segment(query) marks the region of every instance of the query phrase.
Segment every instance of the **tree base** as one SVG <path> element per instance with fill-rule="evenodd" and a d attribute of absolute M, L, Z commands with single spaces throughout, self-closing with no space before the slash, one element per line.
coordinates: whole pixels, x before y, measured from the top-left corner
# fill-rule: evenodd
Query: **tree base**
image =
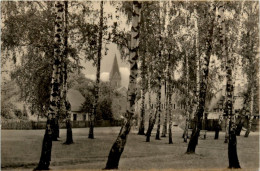
<path fill-rule="evenodd" d="M 249 131 L 246 131 L 245 135 L 244 136 L 244 137 L 248 137 L 249 135 Z"/>
<path fill-rule="evenodd" d="M 37 167 L 33 169 L 33 171 L 37 171 L 46 170 L 50 170 L 49 166 L 48 168 L 47 168 L 43 166 L 37 166 Z"/>
<path fill-rule="evenodd" d="M 215 136 L 214 139 L 218 139 L 219 137 L 219 130 L 218 128 L 215 132 Z"/>
<path fill-rule="evenodd" d="M 138 132 L 138 135 L 147 135 L 143 132 Z"/>
<path fill-rule="evenodd" d="M 90 139 L 94 139 L 94 136 L 93 135 L 89 135 L 88 138 Z"/>
<path fill-rule="evenodd" d="M 194 129 L 192 132 L 192 134 L 188 145 L 187 152 L 185 153 L 190 154 L 195 153 L 195 150 L 198 143 L 199 133 L 200 135 L 200 130 L 198 129 Z"/>
<path fill-rule="evenodd" d="M 230 131 L 230 134 L 228 146 L 228 152 L 229 164 L 229 168 L 241 168 L 239 162 L 237 152 L 237 143 L 235 131 Z"/>
<path fill-rule="evenodd" d="M 186 154 L 195 154 L 195 152 L 191 151 L 189 152 L 184 153 Z"/>
<path fill-rule="evenodd" d="M 62 144 L 67 145 L 69 145 L 75 143 L 73 142 L 67 142 L 67 141 Z"/>

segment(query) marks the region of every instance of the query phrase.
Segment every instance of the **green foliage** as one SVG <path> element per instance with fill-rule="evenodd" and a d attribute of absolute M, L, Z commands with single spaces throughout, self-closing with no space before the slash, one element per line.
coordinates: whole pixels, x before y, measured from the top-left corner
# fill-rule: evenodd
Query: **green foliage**
<path fill-rule="evenodd" d="M 112 108 L 112 99 L 108 97 L 101 99 L 100 100 L 98 104 L 97 111 L 97 118 L 99 115 L 99 119 L 101 119 L 102 118 L 104 120 L 111 120 L 113 119 Z M 100 117 L 101 115 L 101 118 Z"/>

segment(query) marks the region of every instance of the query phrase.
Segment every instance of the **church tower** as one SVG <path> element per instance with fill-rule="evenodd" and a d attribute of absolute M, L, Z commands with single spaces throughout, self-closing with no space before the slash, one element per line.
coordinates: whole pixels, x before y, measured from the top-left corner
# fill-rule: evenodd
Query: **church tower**
<path fill-rule="evenodd" d="M 109 76 L 110 83 L 113 88 L 117 88 L 121 87 L 121 76 L 119 70 L 117 59 L 116 54 L 115 56 L 112 68 L 110 74 L 110 78 Z"/>

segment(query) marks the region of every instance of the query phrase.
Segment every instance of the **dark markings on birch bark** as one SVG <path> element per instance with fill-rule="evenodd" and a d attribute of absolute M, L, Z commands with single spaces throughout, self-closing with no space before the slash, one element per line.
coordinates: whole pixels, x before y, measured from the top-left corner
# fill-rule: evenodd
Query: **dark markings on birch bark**
<path fill-rule="evenodd" d="M 63 22 L 64 6 L 64 2 L 60 1 L 56 1 L 55 4 L 55 18 L 54 51 L 54 58 L 53 69 L 51 85 L 50 105 L 49 108 L 48 115 L 45 132 L 42 145 L 42 148 L 40 160 L 37 167 L 33 170 L 48 170 L 49 168 L 50 163 L 51 159 L 52 141 L 53 131 L 54 131 L 51 124 L 53 118 L 55 118 L 58 112 L 58 104 L 60 100 L 60 80 L 59 75 L 58 68 L 61 62 L 61 59 L 63 55 L 64 47 L 63 33 L 64 29 L 63 25 L 64 21 Z"/>
<path fill-rule="evenodd" d="M 234 92 L 232 77 L 232 62 L 231 55 L 227 54 L 227 52 L 232 53 L 230 48 L 228 48 L 228 40 L 226 35 L 225 37 L 226 31 L 226 26 L 224 17 L 224 10 L 225 12 L 224 6 L 220 6 L 219 9 L 219 21 L 221 25 L 222 30 L 221 28 L 222 39 L 221 43 L 223 46 L 222 53 L 223 53 L 227 55 L 225 56 L 227 60 L 226 67 L 226 77 L 227 81 L 226 88 L 226 95 L 225 114 L 228 118 L 229 124 L 229 130 L 228 128 L 229 133 L 228 152 L 229 164 L 229 168 L 240 168 L 240 167 L 237 154 L 237 143 L 235 131 L 235 123 L 234 121 L 235 117 L 233 113 L 232 114 L 233 104 L 233 90 Z"/>
<path fill-rule="evenodd" d="M 108 158 L 105 169 L 117 169 L 119 164 L 120 157 L 124 149 L 127 140 L 127 136 L 129 133 L 131 129 L 131 123 L 134 113 L 134 108 L 136 96 L 136 80 L 138 73 L 137 61 L 138 61 L 139 40 L 140 28 L 141 3 L 137 1 L 133 1 L 133 10 L 131 34 L 130 58 L 129 63 L 130 61 L 130 70 L 129 83 L 127 99 L 127 109 L 125 119 L 118 136 L 111 149 Z"/>
<path fill-rule="evenodd" d="M 102 44 L 103 26 L 103 1 L 101 1 L 100 4 L 100 18 L 99 29 L 98 46 L 97 64 L 96 82 L 95 87 L 95 99 L 94 101 L 92 113 L 91 112 L 89 119 L 90 117 L 90 125 L 88 138 L 93 139 L 94 139 L 94 124 L 96 115 L 97 105 L 99 97 L 100 72 L 102 52 Z"/>
<path fill-rule="evenodd" d="M 186 154 L 192 153 L 195 153 L 195 150 L 198 143 L 198 138 L 200 133 L 201 125 L 201 118 L 202 118 L 205 106 L 205 102 L 207 86 L 208 75 L 209 69 L 209 65 L 210 57 L 212 53 L 212 46 L 213 32 L 215 15 L 211 13 L 215 13 L 214 12 L 212 9 L 210 6 L 208 14 L 210 18 L 208 29 L 206 34 L 207 34 L 206 42 L 205 43 L 206 49 L 206 53 L 204 57 L 202 66 L 201 71 L 202 69 L 201 76 L 200 85 L 199 104 L 196 110 L 194 121 L 194 127 L 192 131 L 191 137 L 188 146 Z"/>
<path fill-rule="evenodd" d="M 65 47 L 64 52 L 63 69 L 63 77 L 62 75 L 63 81 L 63 90 L 62 97 L 63 101 L 62 106 L 63 104 L 65 108 L 66 122 L 66 128 L 67 132 L 66 137 L 66 141 L 63 143 L 68 145 L 73 143 L 72 127 L 71 126 L 70 114 L 71 106 L 67 98 L 67 75 L 68 69 L 67 71 L 68 57 L 68 1 L 64 1 L 65 7 L 65 22 L 64 45 Z"/>

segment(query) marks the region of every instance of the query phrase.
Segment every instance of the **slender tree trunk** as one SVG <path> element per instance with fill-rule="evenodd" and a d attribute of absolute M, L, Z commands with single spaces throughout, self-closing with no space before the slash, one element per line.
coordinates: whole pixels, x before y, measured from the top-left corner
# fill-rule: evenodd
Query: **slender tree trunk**
<path fill-rule="evenodd" d="M 165 109 L 169 111 L 169 129 L 168 127 L 169 131 L 168 129 L 169 140 L 169 144 L 172 144 L 173 143 L 172 138 L 172 121 L 173 123 L 172 116 L 172 76 L 171 78 L 169 67 L 170 69 L 170 63 L 171 55 L 169 52 L 168 56 L 169 54 L 168 59 L 168 64 L 167 62 L 168 66 L 167 71 L 168 87 L 167 85 L 168 92 L 167 90 L 168 94 L 168 107 L 169 108 Z"/>
<path fill-rule="evenodd" d="M 222 116 L 220 114 L 219 118 L 218 123 L 215 129 L 215 135 L 214 139 L 218 139 L 219 135 L 219 132 L 221 129 Z"/>
<path fill-rule="evenodd" d="M 191 116 L 192 121 L 195 115 L 196 110 L 199 104 L 199 99 L 200 83 L 200 61 L 199 44 L 199 35 L 198 22 L 197 11 L 198 10 L 194 9 L 194 12 L 196 16 L 195 23 L 194 23 L 196 31 L 195 41 L 196 57 L 196 84 L 195 97 L 193 101 L 194 101 L 194 102 L 191 115 Z"/>
<path fill-rule="evenodd" d="M 228 132 L 229 128 L 229 122 L 228 118 L 225 114 L 225 106 L 224 108 L 223 112 L 224 110 L 223 114 L 225 122 L 225 138 L 224 143 L 228 143 L 229 131 Z M 225 95 L 224 99 L 225 97 L 224 102 L 224 106 L 226 103 L 226 94 Z M 228 92 L 224 92 L 226 93 L 227 93 Z"/>
<path fill-rule="evenodd" d="M 142 84 L 141 91 L 141 113 L 140 122 L 138 134 L 141 135 L 145 135 L 145 131 L 144 133 L 145 127 L 144 128 L 145 118 L 145 84 L 146 86 L 145 81 L 145 54 L 147 53 L 141 53 L 143 54 L 141 58 L 142 62 L 141 71 Z M 144 41 L 144 46 L 146 49 L 146 44 Z"/>
<path fill-rule="evenodd" d="M 186 106 L 185 111 L 186 119 L 184 132 L 183 134 L 184 142 L 187 142 L 188 136 L 188 131 L 190 119 L 190 114 L 188 110 L 189 102 L 189 72 L 188 57 L 187 51 L 186 49 L 185 55 L 186 71 L 186 95 L 185 100 Z"/>
<path fill-rule="evenodd" d="M 251 130 L 253 120 L 254 104 L 254 91 L 258 90 L 255 88 L 257 84 L 257 76 L 256 72 L 257 74 L 259 69 L 259 64 L 256 60 L 254 56 L 253 57 L 252 56 L 250 60 L 249 58 L 249 63 L 257 66 L 252 68 L 256 68 L 256 70 L 251 73 L 249 73 L 251 74 L 247 77 L 252 78 L 248 81 L 250 82 L 252 87 L 251 86 L 250 101 L 250 111 L 248 117 L 248 125 L 247 130 L 245 134 L 245 137 L 248 137 Z M 252 35 L 252 31 L 249 31 L 249 37 L 250 37 L 249 42 L 252 52 L 253 50 L 253 44 L 251 39 Z"/>
<path fill-rule="evenodd" d="M 159 44 L 158 59 L 155 61 L 157 61 L 157 65 L 158 69 L 157 68 L 158 80 L 158 90 L 157 94 L 158 98 L 157 103 L 158 121 L 157 126 L 157 130 L 155 139 L 158 140 L 160 140 L 160 129 L 161 119 L 160 121 L 161 115 L 161 71 L 159 69 L 160 67 L 159 66 L 161 61 L 162 55 L 162 37 L 161 20 L 161 11 L 159 11 Z M 159 5 L 161 9 L 161 1 L 159 1 Z"/>
<path fill-rule="evenodd" d="M 251 93 L 250 108 L 250 114 L 248 116 L 248 125 L 245 135 L 245 137 L 248 137 L 251 130 L 253 118 L 253 113 L 254 99 L 254 91 L 252 87 Z"/>
<path fill-rule="evenodd" d="M 152 124 L 153 116 L 151 98 L 151 71 L 149 66 L 149 70 L 148 73 L 149 71 L 148 84 L 148 96 L 149 110 L 149 119 L 148 128 L 150 128 Z M 147 136 L 148 129 L 145 135 Z"/>
<path fill-rule="evenodd" d="M 63 63 L 63 78 L 62 76 L 63 84 L 63 94 L 62 92 L 63 104 L 61 104 L 65 106 L 66 118 L 66 127 L 67 131 L 66 138 L 66 142 L 63 144 L 68 144 L 68 145 L 73 143 L 72 130 L 71 125 L 70 114 L 71 106 L 67 98 L 67 75 L 68 69 L 67 71 L 68 57 L 68 1 L 64 1 L 65 7 L 65 32 L 64 36 L 65 38 L 64 42 L 65 48 L 65 53 Z"/>
<path fill-rule="evenodd" d="M 157 100 L 157 107 L 158 117 L 157 130 L 155 139 L 158 140 L 160 140 L 160 122 L 161 106 L 161 78 L 159 75 L 158 80 L 158 84 L 160 85 L 158 85 Z"/>
<path fill-rule="evenodd" d="M 54 60 L 51 87 L 50 104 L 48 114 L 44 138 L 43 137 L 42 150 L 40 160 L 37 167 L 33 170 L 48 170 L 50 164 L 51 158 L 52 142 L 52 138 L 54 131 L 51 125 L 51 118 L 55 118 L 58 112 L 58 104 L 60 100 L 60 78 L 58 74 L 58 68 L 61 63 L 61 60 L 64 54 L 63 51 L 63 38 L 64 26 L 63 28 L 64 23 L 63 19 L 64 9 L 64 2 L 60 1 L 56 1 L 55 4 L 55 23 L 54 44 L 55 42 L 54 51 Z"/>
<path fill-rule="evenodd" d="M 101 63 L 102 53 L 102 45 L 103 27 L 103 1 L 100 1 L 100 16 L 99 29 L 98 46 L 97 63 L 96 83 L 95 86 L 95 99 L 94 101 L 92 113 L 90 115 L 90 125 L 88 138 L 93 139 L 94 139 L 94 125 L 96 114 L 97 107 L 99 96 L 100 72 Z"/>
<path fill-rule="evenodd" d="M 169 92 L 169 129 L 168 127 L 169 131 L 168 129 L 169 139 L 169 144 L 172 144 L 173 143 L 172 138 L 172 122 L 173 124 L 172 115 L 172 93 Z M 170 91 L 172 91 L 171 89 Z"/>
<path fill-rule="evenodd" d="M 136 94 L 135 89 L 136 91 L 136 80 L 138 73 L 137 61 L 138 61 L 139 39 L 140 29 L 141 3 L 137 1 L 133 1 L 133 10 L 131 36 L 130 57 L 130 68 L 129 85 L 128 92 L 127 109 L 125 117 L 124 123 L 122 126 L 118 136 L 111 149 L 108 158 L 105 169 L 117 169 L 119 164 L 120 157 L 124 149 L 126 143 L 127 137 L 131 129 L 131 123 L 134 113 L 134 109 Z"/>
<path fill-rule="evenodd" d="M 157 89 L 156 105 L 156 108 L 154 116 L 152 119 L 150 124 L 149 125 L 146 135 L 146 142 L 150 142 L 150 138 L 151 134 L 152 131 L 156 121 L 157 115 L 160 111 L 161 103 L 160 104 L 161 94 L 161 89 L 160 80 L 160 76 L 157 81 L 158 81 L 157 84 L 158 84 Z M 156 135 L 156 137 L 158 133 L 157 131 Z"/>
<path fill-rule="evenodd" d="M 198 138 L 200 133 L 201 125 L 201 118 L 202 118 L 205 106 L 206 92 L 207 88 L 207 84 L 209 68 L 209 64 L 210 58 L 212 51 L 212 41 L 213 35 L 214 21 L 215 17 L 213 13 L 212 7 L 210 7 L 209 10 L 210 23 L 209 23 L 207 32 L 206 49 L 207 49 L 206 54 L 204 58 L 202 69 L 200 84 L 199 104 L 198 108 L 197 108 L 194 120 L 194 127 L 192 131 L 191 137 L 188 146 L 187 151 L 188 155 L 190 153 L 195 153 L 195 150 L 198 143 Z"/>
<path fill-rule="evenodd" d="M 168 94 L 168 90 L 167 90 L 169 85 L 167 83 L 167 77 L 166 75 L 165 84 L 165 108 L 164 112 L 165 110 L 164 114 L 165 114 L 164 120 L 162 133 L 161 137 L 166 137 L 167 131 L 167 125 L 168 109 L 169 108 L 168 101 L 169 96 Z M 167 69 L 165 70 L 168 70 L 168 65 L 167 63 Z"/>
<path fill-rule="evenodd" d="M 169 69 L 169 61 L 167 58 L 165 77 L 164 83 L 165 93 L 164 91 L 165 97 L 164 95 L 165 99 L 164 114 L 164 119 L 162 132 L 161 137 L 166 137 L 167 133 L 167 128 L 168 112 L 169 111 L 168 108 L 169 108 L 168 103 L 168 88 L 166 87 L 170 86 L 168 84 L 168 77 L 167 79 L 168 74 L 167 73 Z M 163 24 L 164 26 L 162 30 L 163 30 L 163 33 L 162 33 L 164 37 L 167 37 L 168 35 L 168 33 L 166 20 L 167 16 L 168 18 L 169 12 L 166 6 L 167 6 L 167 2 L 164 2 L 163 5 L 163 14 L 162 12 Z"/>

